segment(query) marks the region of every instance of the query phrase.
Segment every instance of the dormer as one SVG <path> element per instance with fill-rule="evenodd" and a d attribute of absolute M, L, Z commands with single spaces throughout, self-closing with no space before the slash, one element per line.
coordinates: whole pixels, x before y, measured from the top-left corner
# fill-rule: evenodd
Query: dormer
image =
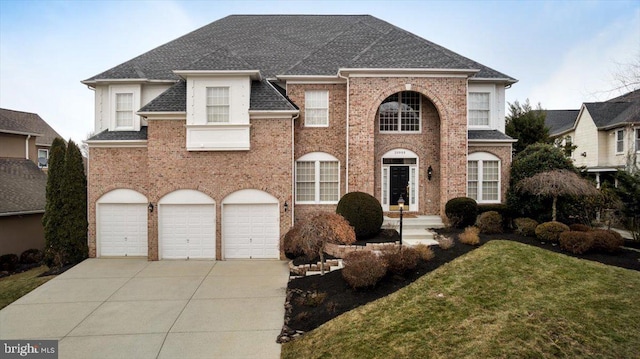
<path fill-rule="evenodd" d="M 468 126 L 468 130 L 497 130 L 504 133 L 505 129 L 505 85 L 500 83 L 494 83 L 478 81 L 469 81 L 467 98 Z"/>
<path fill-rule="evenodd" d="M 188 151 L 237 151 L 250 149 L 250 125 L 249 116 L 251 85 L 251 81 L 260 79 L 259 71 L 174 71 L 186 80 L 187 91 L 186 96 L 186 146 Z"/>
<path fill-rule="evenodd" d="M 141 126 L 141 118 L 135 113 L 141 106 L 141 84 L 113 84 L 108 86 L 109 106 L 108 115 L 109 113 L 109 131 L 139 131 Z"/>

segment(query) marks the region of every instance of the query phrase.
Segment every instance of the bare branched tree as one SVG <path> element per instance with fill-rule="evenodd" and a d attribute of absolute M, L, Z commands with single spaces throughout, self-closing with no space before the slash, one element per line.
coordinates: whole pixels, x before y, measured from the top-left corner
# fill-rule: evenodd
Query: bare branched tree
<path fill-rule="evenodd" d="M 530 193 L 534 195 L 553 198 L 552 211 L 552 217 L 555 222 L 557 218 L 557 200 L 559 196 L 597 196 L 601 194 L 592 183 L 580 177 L 576 173 L 566 170 L 554 170 L 552 171 L 542 172 L 528 178 L 526 178 L 517 183 L 516 190 L 523 192 Z"/>
<path fill-rule="evenodd" d="M 617 87 L 613 90 L 624 90 L 628 92 L 634 91 L 640 88 L 640 50 L 631 62 L 623 63 L 616 63 L 616 70 L 613 74 L 613 77 L 617 85 Z"/>
<path fill-rule="evenodd" d="M 302 250 L 308 257 L 312 257 L 317 254 L 319 256 L 321 264 L 321 275 L 324 275 L 324 254 L 326 243 L 343 244 L 350 244 L 356 241 L 355 232 L 347 220 L 339 214 L 331 213 L 318 213 L 300 226 L 298 234 L 300 246 Z"/>

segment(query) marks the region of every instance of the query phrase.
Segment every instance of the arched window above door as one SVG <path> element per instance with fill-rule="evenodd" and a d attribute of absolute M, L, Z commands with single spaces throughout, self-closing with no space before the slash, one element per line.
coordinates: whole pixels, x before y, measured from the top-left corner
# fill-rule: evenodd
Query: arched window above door
<path fill-rule="evenodd" d="M 421 106 L 421 97 L 420 93 L 412 91 L 403 91 L 394 94 L 386 98 L 379 107 L 378 113 L 379 129 L 381 133 L 417 133 L 421 131 L 421 119 L 422 115 Z"/>

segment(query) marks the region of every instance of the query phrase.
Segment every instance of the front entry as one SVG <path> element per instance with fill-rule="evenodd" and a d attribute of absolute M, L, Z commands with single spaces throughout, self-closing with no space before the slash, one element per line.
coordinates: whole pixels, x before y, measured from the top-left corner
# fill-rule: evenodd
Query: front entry
<path fill-rule="evenodd" d="M 418 211 L 418 185 L 419 181 L 418 174 L 418 156 L 413 152 L 406 149 L 397 149 L 388 152 L 382 156 L 381 193 L 383 211 L 399 211 L 398 201 L 401 196 L 405 202 L 404 211 Z"/>
<path fill-rule="evenodd" d="M 408 198 L 407 194 L 409 191 L 409 166 L 390 166 L 390 203 L 391 207 L 397 206 L 399 198 L 402 197 L 407 204 L 408 202 Z"/>

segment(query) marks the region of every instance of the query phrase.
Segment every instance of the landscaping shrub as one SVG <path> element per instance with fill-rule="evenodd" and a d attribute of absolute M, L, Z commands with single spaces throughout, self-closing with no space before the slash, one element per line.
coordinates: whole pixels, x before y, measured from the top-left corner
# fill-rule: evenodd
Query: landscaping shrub
<path fill-rule="evenodd" d="M 419 253 L 412 247 L 403 246 L 399 249 L 390 249 L 383 251 L 382 257 L 386 264 L 389 272 L 398 275 L 402 275 L 408 271 L 413 269 L 417 266 L 419 259 Z"/>
<path fill-rule="evenodd" d="M 478 207 L 477 203 L 474 199 L 466 197 L 457 197 L 448 201 L 445 206 L 445 213 L 449 220 L 452 227 L 458 228 L 462 228 L 473 225 L 475 223 L 478 212 Z"/>
<path fill-rule="evenodd" d="M 573 231 L 583 232 L 587 232 L 591 231 L 591 227 L 587 225 L 579 223 L 577 223 L 569 225 L 570 230 Z"/>
<path fill-rule="evenodd" d="M 608 230 L 594 230 L 590 232 L 593 239 L 592 249 L 596 251 L 608 252 L 610 253 L 618 251 L 620 247 L 624 245 L 624 240 L 620 234 L 614 231 Z"/>
<path fill-rule="evenodd" d="M 41 262 L 43 259 L 43 252 L 37 249 L 28 249 L 23 252 L 20 256 L 20 263 L 25 264 L 32 264 Z"/>
<path fill-rule="evenodd" d="M 280 246 L 285 255 L 289 259 L 294 259 L 303 255 L 304 255 L 304 251 L 302 248 L 300 233 L 300 229 L 303 223 L 299 220 L 281 239 Z"/>
<path fill-rule="evenodd" d="M 435 253 L 433 251 L 430 247 L 430 246 L 423 244 L 418 244 L 413 247 L 416 251 L 418 254 L 420 259 L 424 261 L 428 261 L 434 258 L 435 257 Z"/>
<path fill-rule="evenodd" d="M 460 234 L 459 235 L 459 241 L 464 244 L 473 245 L 477 245 L 481 242 L 479 237 L 480 229 L 477 227 L 471 226 L 466 228 L 465 228 L 464 232 Z"/>
<path fill-rule="evenodd" d="M 565 231 L 559 234 L 559 244 L 562 249 L 575 254 L 582 254 L 586 252 L 592 248 L 593 242 L 593 236 L 591 232 L 571 231 Z"/>
<path fill-rule="evenodd" d="M 535 236 L 535 230 L 539 223 L 533 219 L 529 218 L 518 218 L 513 221 L 516 227 L 516 233 L 524 236 L 533 237 Z"/>
<path fill-rule="evenodd" d="M 387 271 L 386 264 L 384 260 L 370 251 L 361 250 L 348 253 L 344 256 L 343 261 L 344 267 L 341 271 L 344 279 L 354 289 L 374 286 L 380 279 L 384 277 Z"/>
<path fill-rule="evenodd" d="M 356 239 L 354 230 L 344 218 L 340 214 L 320 212 L 301 224 L 295 240 L 299 245 L 301 249 L 307 257 L 312 258 L 316 255 L 319 255 L 321 266 L 321 274 L 324 274 L 324 251 L 327 243 L 340 244 L 352 244 Z"/>
<path fill-rule="evenodd" d="M 569 231 L 569 227 L 561 222 L 554 221 L 550 221 L 541 224 L 536 227 L 535 232 L 536 237 L 541 241 L 558 242 L 560 234 L 563 232 Z"/>
<path fill-rule="evenodd" d="M 337 204 L 336 212 L 344 217 L 354 228 L 357 239 L 365 239 L 370 238 L 376 235 L 380 232 L 383 221 L 383 211 L 380 203 L 375 197 L 363 192 L 351 192 L 344 195 Z"/>
<path fill-rule="evenodd" d="M 496 211 L 490 211 L 479 214 L 476 224 L 479 229 L 481 233 L 490 234 L 502 233 L 503 231 L 502 222 L 503 224 L 502 216 Z"/>
<path fill-rule="evenodd" d="M 1 256 L 0 257 L 0 270 L 3 271 L 7 271 L 11 272 L 15 270 L 17 267 L 19 263 L 19 257 L 15 254 L 6 254 Z"/>
<path fill-rule="evenodd" d="M 437 234 L 435 239 L 438 243 L 438 245 L 441 249 L 446 250 L 452 248 L 455 244 L 455 240 L 451 237 L 446 236 L 438 234 Z"/>

